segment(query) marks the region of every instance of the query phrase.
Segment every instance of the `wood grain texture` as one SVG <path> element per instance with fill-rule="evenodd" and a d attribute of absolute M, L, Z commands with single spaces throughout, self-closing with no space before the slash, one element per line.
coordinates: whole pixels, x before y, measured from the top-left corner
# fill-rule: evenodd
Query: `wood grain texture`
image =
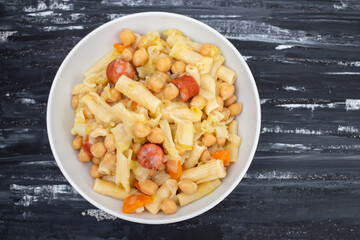
<path fill-rule="evenodd" d="M 186 0 L 66 1 L 55 0 L 23 1 L 0 1 L 0 203 L 0 229 L 1 239 L 53 238 L 70 239 L 219 239 L 360 239 L 360 12 L 360 1 L 287 1 L 283 0 L 261 1 L 257 0 L 229 1 Z M 260 142 L 253 162 L 245 178 L 229 196 L 213 209 L 202 215 L 184 222 L 162 226 L 141 225 L 122 221 L 96 209 L 79 195 L 67 182 L 56 165 L 47 140 L 45 115 L 47 98 L 53 78 L 62 61 L 73 46 L 92 30 L 110 20 L 124 15 L 143 11 L 169 11 L 190 16 L 211 26 L 227 37 L 245 58 L 256 79 L 262 105 L 262 122 Z"/>

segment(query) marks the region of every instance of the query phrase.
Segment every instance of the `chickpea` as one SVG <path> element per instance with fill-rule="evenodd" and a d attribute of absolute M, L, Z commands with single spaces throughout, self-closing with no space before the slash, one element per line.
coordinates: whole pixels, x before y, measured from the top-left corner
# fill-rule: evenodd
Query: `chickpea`
<path fill-rule="evenodd" d="M 156 69 L 162 72 L 168 72 L 170 69 L 172 65 L 171 60 L 170 61 L 169 57 L 160 57 L 156 62 Z"/>
<path fill-rule="evenodd" d="M 182 192 L 186 194 L 191 194 L 195 192 L 197 188 L 197 183 L 196 185 L 193 181 L 186 179 L 179 181 L 178 184 L 179 187 Z"/>
<path fill-rule="evenodd" d="M 148 140 L 152 143 L 159 144 L 163 142 L 164 140 L 164 134 L 162 129 L 158 127 L 152 129 L 150 134 L 147 136 Z"/>
<path fill-rule="evenodd" d="M 209 55 L 211 47 L 211 45 L 207 43 L 206 43 L 202 44 L 202 45 L 200 49 L 200 54 L 204 56 L 205 56 Z"/>
<path fill-rule="evenodd" d="M 91 160 L 91 156 L 88 154 L 82 149 L 81 149 L 78 155 L 78 157 L 79 161 L 84 162 L 90 162 Z"/>
<path fill-rule="evenodd" d="M 223 111 L 220 112 L 224 115 L 224 119 L 223 117 L 222 121 L 227 121 L 229 119 L 230 115 L 230 110 L 228 108 L 224 108 Z"/>
<path fill-rule="evenodd" d="M 92 157 L 92 162 L 95 164 L 99 165 L 101 161 L 101 158 Z"/>
<path fill-rule="evenodd" d="M 201 110 L 205 107 L 206 103 L 206 99 L 202 96 L 200 95 L 196 95 L 198 96 L 193 97 L 190 103 L 191 106 L 194 106 L 200 109 Z"/>
<path fill-rule="evenodd" d="M 107 100 L 110 102 L 115 102 L 119 101 L 121 97 L 121 93 L 118 91 L 113 87 L 111 87 L 109 91 L 110 93 L 110 98 Z"/>
<path fill-rule="evenodd" d="M 84 111 L 84 115 L 86 119 L 93 119 L 94 117 L 93 113 L 90 111 L 88 107 L 85 107 L 83 113 Z"/>
<path fill-rule="evenodd" d="M 161 78 L 154 76 L 152 76 L 147 79 L 147 83 L 149 84 L 150 89 L 154 91 L 155 92 L 159 92 L 163 89 L 165 84 L 163 80 Z"/>
<path fill-rule="evenodd" d="M 237 101 L 237 97 L 234 95 L 231 96 L 231 97 L 224 101 L 224 105 L 225 107 L 229 107 L 229 106 Z"/>
<path fill-rule="evenodd" d="M 79 102 L 79 98 L 78 95 L 74 95 L 72 98 L 72 106 L 74 110 L 75 108 L 75 111 L 78 107 Z"/>
<path fill-rule="evenodd" d="M 140 137 L 138 138 L 143 138 L 149 135 L 151 131 L 151 129 L 148 125 L 141 123 L 135 123 L 132 128 L 132 130 L 135 136 Z"/>
<path fill-rule="evenodd" d="M 111 163 L 114 164 L 116 163 L 116 155 L 114 153 L 110 153 L 109 152 L 105 153 L 105 154 L 102 161 L 107 164 Z"/>
<path fill-rule="evenodd" d="M 159 78 L 164 80 L 164 82 L 169 82 L 170 80 L 170 79 L 169 75 L 165 73 L 160 71 L 156 71 L 152 76 L 154 76 L 159 77 Z"/>
<path fill-rule="evenodd" d="M 135 142 L 133 144 L 133 148 L 132 148 L 133 150 L 133 154 L 136 155 L 137 155 L 137 154 L 141 147 L 142 146 L 141 143 Z"/>
<path fill-rule="evenodd" d="M 218 137 L 217 139 L 217 143 L 219 147 L 225 146 L 224 145 L 226 141 L 226 138 L 224 137 Z"/>
<path fill-rule="evenodd" d="M 72 147 L 76 150 L 78 150 L 82 147 L 83 139 L 82 137 L 78 135 L 78 136 L 75 137 L 72 143 Z"/>
<path fill-rule="evenodd" d="M 242 103 L 235 103 L 229 106 L 230 114 L 231 116 L 235 116 L 239 115 L 242 111 L 243 106 Z"/>
<path fill-rule="evenodd" d="M 139 49 L 134 53 L 133 58 L 133 63 L 135 66 L 136 67 L 144 65 L 148 59 L 149 56 L 148 53 L 145 48 L 143 48 L 143 47 Z"/>
<path fill-rule="evenodd" d="M 234 95 L 234 91 L 235 91 L 234 85 L 230 84 L 225 84 L 220 87 L 220 95 L 222 96 L 223 100 L 227 100 L 228 99 Z"/>
<path fill-rule="evenodd" d="M 165 199 L 160 205 L 160 209 L 167 215 L 175 213 L 177 210 L 177 206 L 175 202 L 173 200 L 169 199 Z"/>
<path fill-rule="evenodd" d="M 207 149 L 205 150 L 204 150 L 200 158 L 200 161 L 204 163 L 205 162 L 209 160 L 211 160 L 211 154 L 209 150 Z"/>
<path fill-rule="evenodd" d="M 135 36 L 131 30 L 127 29 L 123 29 L 121 33 L 120 34 L 120 39 L 122 43 L 126 46 L 131 46 L 135 41 Z"/>
<path fill-rule="evenodd" d="M 153 195 L 157 192 L 158 188 L 158 185 L 154 182 L 150 180 L 146 180 L 143 182 L 139 182 L 139 184 L 141 192 L 142 192 L 147 195 Z"/>
<path fill-rule="evenodd" d="M 101 158 L 106 152 L 106 148 L 103 142 L 98 142 L 91 146 L 90 151 L 94 157 Z"/>
<path fill-rule="evenodd" d="M 131 48 L 125 48 L 121 54 L 121 59 L 122 59 L 126 61 L 131 62 L 133 58 L 134 50 Z"/>
<path fill-rule="evenodd" d="M 173 74 L 175 74 L 179 75 L 185 72 L 186 64 L 184 62 L 180 61 L 177 61 L 172 65 L 171 70 Z"/>
<path fill-rule="evenodd" d="M 111 152 L 115 150 L 115 135 L 111 133 L 111 134 L 106 135 L 105 139 L 104 140 L 104 144 L 107 150 L 107 152 Z"/>
<path fill-rule="evenodd" d="M 202 143 L 207 147 L 209 147 L 215 144 L 217 140 L 215 136 L 211 133 L 205 133 L 202 138 Z"/>
<path fill-rule="evenodd" d="M 90 169 L 90 173 L 91 177 L 96 178 L 98 178 L 102 176 L 102 175 L 98 170 L 99 166 L 96 164 L 92 164 Z"/>
<path fill-rule="evenodd" d="M 219 105 L 220 106 L 216 109 L 221 112 L 223 110 L 224 102 L 223 98 L 219 96 L 216 96 L 216 100 Z"/>
<path fill-rule="evenodd" d="M 174 84 L 170 83 L 165 87 L 164 92 L 164 97 L 169 100 L 172 100 L 178 96 L 179 92 L 179 90 Z"/>

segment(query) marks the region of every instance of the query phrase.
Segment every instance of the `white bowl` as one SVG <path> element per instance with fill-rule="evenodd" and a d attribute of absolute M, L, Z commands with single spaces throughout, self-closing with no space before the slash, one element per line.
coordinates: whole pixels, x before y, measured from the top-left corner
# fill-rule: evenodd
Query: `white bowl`
<path fill-rule="evenodd" d="M 209 26 L 194 19 L 177 14 L 160 12 L 148 12 L 129 15 L 113 20 L 95 29 L 77 44 L 67 56 L 60 67 L 53 82 L 49 96 L 47 111 L 47 128 L 51 149 L 59 167 L 66 178 L 70 183 L 85 199 L 98 208 L 110 214 L 125 220 L 139 223 L 156 224 L 174 223 L 195 217 L 214 207 L 233 191 L 245 174 L 253 158 L 258 142 L 260 127 L 260 109 L 259 98 L 256 85 L 251 72 L 243 58 L 237 50 L 225 37 Z M 179 207 L 177 212 L 171 216 L 160 213 L 154 216 L 148 213 L 134 214 L 122 214 L 122 201 L 96 193 L 92 190 L 93 180 L 89 174 L 90 164 L 84 164 L 77 160 L 77 151 L 73 151 L 71 143 L 73 138 L 70 133 L 74 118 L 73 110 L 71 106 L 71 89 L 76 84 L 82 82 L 84 72 L 100 58 L 111 50 L 115 42 L 119 42 L 119 34 L 122 28 L 128 28 L 143 35 L 154 30 L 161 32 L 172 27 L 178 29 L 195 41 L 211 43 L 219 47 L 226 59 L 225 65 L 235 70 L 237 74 L 237 79 L 235 83 L 238 100 L 243 103 L 243 110 L 241 115 L 237 117 L 239 124 L 239 134 L 243 140 L 239 152 L 239 161 L 227 168 L 227 176 L 222 180 L 222 184 L 212 193 L 203 198 L 184 207 Z"/>

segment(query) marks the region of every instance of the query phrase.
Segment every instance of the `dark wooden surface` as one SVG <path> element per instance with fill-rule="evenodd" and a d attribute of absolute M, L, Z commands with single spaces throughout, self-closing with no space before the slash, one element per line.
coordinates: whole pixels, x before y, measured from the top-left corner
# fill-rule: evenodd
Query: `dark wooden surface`
<path fill-rule="evenodd" d="M 156 1 L 135 0 L 117 1 L 26 1 L 0 1 L 0 216 L 0 239 L 45 239 L 49 238 L 92 239 L 266 239 L 360 239 L 360 15 L 360 1 L 294 1 L 280 0 L 268 1 L 248 0 L 242 1 L 170 0 Z M 184 222 L 160 226 L 140 225 L 117 219 L 95 208 L 81 197 L 67 182 L 56 165 L 47 140 L 45 115 L 47 98 L 53 78 L 62 61 L 74 45 L 93 29 L 112 19 L 128 14 L 143 11 L 169 11 L 191 16 L 211 26 L 230 39 L 245 58 L 255 77 L 262 104 L 262 122 L 260 142 L 253 162 L 246 176 L 233 193 L 217 206 L 203 215 Z"/>

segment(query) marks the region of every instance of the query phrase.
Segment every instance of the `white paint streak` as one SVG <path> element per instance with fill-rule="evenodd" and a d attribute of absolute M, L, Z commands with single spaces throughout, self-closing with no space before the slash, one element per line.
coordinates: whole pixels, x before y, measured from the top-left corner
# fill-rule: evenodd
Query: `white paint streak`
<path fill-rule="evenodd" d="M 37 6 L 35 7 L 30 6 L 26 7 L 23 8 L 24 12 L 32 12 L 45 10 L 47 9 L 47 5 L 44 2 L 40 1 L 39 1 Z"/>
<path fill-rule="evenodd" d="M 144 5 L 152 5 L 152 2 L 149 2 L 141 0 L 131 0 L 113 1 L 104 0 L 100 2 L 102 3 L 100 4 L 110 5 L 123 6 L 136 7 Z"/>
<path fill-rule="evenodd" d="M 105 212 L 99 209 L 90 209 L 81 213 L 83 217 L 84 216 L 88 216 L 95 217 L 97 221 L 108 220 L 115 220 L 118 218 Z"/>
<path fill-rule="evenodd" d="M 38 17 L 44 17 L 53 15 L 54 11 L 43 11 L 45 12 L 40 12 L 26 14 L 29 16 Z"/>
<path fill-rule="evenodd" d="M 283 128 L 279 126 L 274 126 L 276 127 L 263 127 L 261 131 L 261 133 L 279 133 L 292 134 L 311 135 L 322 135 L 326 133 L 320 130 L 312 130 L 304 128 L 288 129 L 283 129 Z"/>
<path fill-rule="evenodd" d="M 305 88 L 303 87 L 289 86 L 285 86 L 282 88 L 288 91 L 305 91 Z"/>
<path fill-rule="evenodd" d="M 32 165 L 47 166 L 57 166 L 56 162 L 54 161 L 30 161 L 28 162 L 22 162 L 18 164 L 21 165 Z"/>
<path fill-rule="evenodd" d="M 295 46 L 293 45 L 279 45 L 275 47 L 275 50 L 280 50 L 292 48 Z"/>
<path fill-rule="evenodd" d="M 324 74 L 329 75 L 360 75 L 360 72 L 324 72 Z"/>
<path fill-rule="evenodd" d="M 70 16 L 73 21 L 76 21 L 86 16 L 84 15 L 86 14 L 80 13 L 72 13 Z"/>
<path fill-rule="evenodd" d="M 340 0 L 340 4 L 335 4 L 333 5 L 334 9 L 341 10 L 343 10 L 347 8 L 348 6 L 348 4 L 341 0 Z"/>
<path fill-rule="evenodd" d="M 249 59 L 253 58 L 253 56 L 242 56 L 245 61 L 247 61 Z"/>
<path fill-rule="evenodd" d="M 261 105 L 264 104 L 270 100 L 271 99 L 260 99 L 260 103 Z"/>
<path fill-rule="evenodd" d="M 112 20 L 120 17 L 125 16 L 125 14 L 107 14 L 108 19 Z"/>
<path fill-rule="evenodd" d="M 8 37 L 13 35 L 17 33 L 17 31 L 0 31 L 0 42 L 6 42 L 8 39 Z"/>
<path fill-rule="evenodd" d="M 34 104 L 37 102 L 33 99 L 27 98 L 21 98 L 20 100 L 22 104 Z"/>
<path fill-rule="evenodd" d="M 280 180 L 295 179 L 299 179 L 299 176 L 292 172 L 286 172 L 274 171 L 270 171 L 272 172 L 267 172 L 251 174 L 247 173 L 244 177 L 244 178 L 262 180 Z"/>
<path fill-rule="evenodd" d="M 313 111 L 317 108 L 327 108 L 331 109 L 332 108 L 336 108 L 338 104 L 336 103 L 330 103 L 326 104 L 282 104 L 276 105 L 276 107 L 280 107 L 285 108 L 291 110 L 299 108 L 311 109 L 311 111 Z"/>
<path fill-rule="evenodd" d="M 53 185 L 24 185 L 10 184 L 10 191 L 15 194 L 21 196 L 21 200 L 13 204 L 20 206 L 28 207 L 39 202 L 45 202 L 49 203 L 55 200 L 64 200 L 83 201 L 79 194 L 70 186 L 65 184 Z"/>
<path fill-rule="evenodd" d="M 224 19 L 239 18 L 243 16 L 239 15 L 199 15 L 196 17 L 203 18 L 219 19 Z"/>
<path fill-rule="evenodd" d="M 355 110 L 360 110 L 360 99 L 346 99 L 345 103 L 346 107 L 346 111 Z"/>
<path fill-rule="evenodd" d="M 302 144 L 293 144 L 277 143 L 270 143 L 271 149 L 280 150 L 311 150 L 311 148 L 306 146 Z"/>
<path fill-rule="evenodd" d="M 339 132 L 354 133 L 358 133 L 359 131 L 359 129 L 352 126 L 344 126 L 340 125 L 338 126 L 338 130 Z"/>
<path fill-rule="evenodd" d="M 360 61 L 351 61 L 349 62 L 345 61 L 342 61 L 338 62 L 338 65 L 345 66 L 356 67 L 360 67 Z"/>
<path fill-rule="evenodd" d="M 66 11 L 73 10 L 73 4 L 66 4 L 57 0 L 50 0 L 48 4 L 48 5 L 43 1 L 39 1 L 36 7 L 31 6 L 25 7 L 23 8 L 24 12 L 34 12 L 46 10 L 48 9 L 53 10 L 62 10 Z"/>
<path fill-rule="evenodd" d="M 68 30 L 79 30 L 84 29 L 84 26 L 45 26 L 43 29 L 43 30 L 48 32 L 51 31 Z"/>
<path fill-rule="evenodd" d="M 226 37 L 230 39 L 244 41 L 253 41 L 273 43 L 281 45 L 288 45 L 305 46 L 309 45 L 314 46 L 358 46 L 358 42 L 349 37 L 350 38 L 343 38 L 341 43 L 331 35 L 320 35 L 320 34 L 313 36 L 308 34 L 308 32 L 300 30 L 292 30 L 281 28 L 277 26 L 274 26 L 264 22 L 245 20 L 229 19 L 225 21 L 221 19 L 204 19 L 203 22 L 211 26 L 221 33 Z"/>

